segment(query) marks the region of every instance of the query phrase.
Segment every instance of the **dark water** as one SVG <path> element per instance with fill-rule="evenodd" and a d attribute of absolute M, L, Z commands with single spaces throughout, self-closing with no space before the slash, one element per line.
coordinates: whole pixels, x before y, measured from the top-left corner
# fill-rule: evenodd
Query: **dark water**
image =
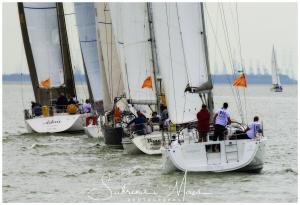
<path fill-rule="evenodd" d="M 268 86 L 250 86 L 247 90 L 246 110 L 249 121 L 256 114 L 263 120 L 265 136 L 268 137 L 264 168 L 261 174 L 235 173 L 219 173 L 195 174 L 187 173 L 186 178 L 185 195 L 183 195 L 183 185 L 179 194 L 180 185 L 184 178 L 184 172 L 175 172 L 167 175 L 161 173 L 161 157 L 157 156 L 136 155 L 132 156 L 124 154 L 122 150 L 110 149 L 96 139 L 92 139 L 83 134 L 59 134 L 51 135 L 27 134 L 23 118 L 23 104 L 28 106 L 33 96 L 30 85 L 24 85 L 22 90 L 20 85 L 12 84 L 3 84 L 3 136 L 2 140 L 3 156 L 3 170 L 2 186 L 4 202 L 179 202 L 183 201 L 188 202 L 296 202 L 298 193 L 297 144 L 298 121 L 297 116 L 297 86 L 284 86 L 284 93 L 271 93 Z M 228 102 L 232 118 L 239 119 L 238 112 L 230 88 L 226 85 L 217 85 L 214 90 L 215 107 L 219 108 L 224 101 Z M 241 101 L 244 102 L 243 91 Z"/>

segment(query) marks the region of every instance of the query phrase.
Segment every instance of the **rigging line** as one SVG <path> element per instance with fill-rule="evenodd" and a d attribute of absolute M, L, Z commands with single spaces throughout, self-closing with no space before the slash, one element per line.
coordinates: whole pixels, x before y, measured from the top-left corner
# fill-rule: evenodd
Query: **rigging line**
<path fill-rule="evenodd" d="M 216 34 L 214 30 L 212 22 L 207 8 L 205 4 L 204 7 L 206 10 L 206 11 L 210 25 L 209 23 L 210 27 L 211 25 L 213 35 L 215 39 L 216 44 L 218 48 L 219 54 L 221 58 L 223 65 L 224 66 L 226 67 L 225 61 L 223 56 L 221 50 Z M 231 84 L 230 79 L 226 76 L 227 81 L 230 88 L 232 92 L 236 105 L 238 106 L 238 104 L 234 90 Z"/>
<path fill-rule="evenodd" d="M 171 69 L 171 74 L 173 86 L 173 93 L 175 106 L 175 110 L 176 120 L 177 118 L 177 109 L 176 102 L 175 93 L 176 95 L 175 90 L 174 78 L 173 65 L 172 54 L 171 49 L 171 45 L 170 28 L 169 21 L 168 10 L 167 3 L 165 3 L 166 13 L 167 26 L 168 32 L 169 48 L 170 59 Z"/>
<path fill-rule="evenodd" d="M 110 65 L 111 63 L 109 56 L 109 50 L 108 33 L 107 24 L 104 24 L 105 33 L 106 47 L 107 66 L 109 73 L 108 71 L 109 77 L 110 97 L 113 101 L 113 97 L 112 93 L 113 94 L 112 90 L 113 86 L 112 79 L 112 70 Z M 107 20 L 106 15 L 105 9 L 106 10 L 107 5 L 108 4 L 104 3 L 104 22 L 108 21 Z"/>
<path fill-rule="evenodd" d="M 223 30 L 225 31 L 226 43 L 227 52 L 229 53 L 229 56 L 232 67 L 231 70 L 232 68 L 234 78 L 236 78 L 236 76 L 235 74 L 233 60 L 231 48 L 229 37 L 228 27 L 227 25 L 226 18 L 224 10 L 223 4 L 221 3 L 222 18 Z M 244 122 L 243 117 L 244 119 L 243 114 L 242 105 L 240 97 L 239 89 L 237 88 L 235 89 L 237 96 L 238 102 L 239 104 L 237 105 L 240 113 L 240 117 L 242 118 L 242 122 L 243 120 Z"/>
<path fill-rule="evenodd" d="M 238 7 L 238 6 L 236 2 L 236 8 L 237 24 L 238 35 L 239 43 L 240 57 L 241 65 L 243 73 L 244 73 L 244 65 L 242 55 L 242 46 L 240 36 L 240 29 L 239 22 Z M 246 89 L 244 89 L 244 94 L 245 108 L 246 122 L 248 117 L 247 110 L 247 106 L 246 93 Z"/>
<path fill-rule="evenodd" d="M 184 67 L 186 71 L 186 75 L 188 83 L 189 85 L 190 81 L 189 74 L 187 66 L 186 53 L 184 47 L 182 35 L 182 31 L 180 21 L 178 6 L 178 3 L 176 3 L 176 11 L 178 23 L 180 34 L 181 43 L 182 47 L 184 62 Z"/>
<path fill-rule="evenodd" d="M 113 36 L 112 25 L 110 25 L 110 65 L 112 71 L 113 68 Z M 112 97 L 110 98 L 113 98 L 114 94 L 114 87 L 112 84 L 111 89 L 111 95 Z M 111 76 L 111 83 L 112 81 L 112 74 Z"/>
<path fill-rule="evenodd" d="M 176 3 L 176 11 L 178 23 L 180 34 L 181 43 L 182 47 L 184 62 L 184 67 L 186 72 L 184 73 L 186 73 L 187 83 L 190 84 L 188 68 L 187 67 L 186 55 L 184 47 L 182 35 L 182 31 L 180 23 L 179 12 L 178 7 L 178 3 Z M 186 102 L 186 97 L 187 93 L 184 93 L 184 107 L 182 115 L 182 119 L 184 119 L 185 110 Z"/>
<path fill-rule="evenodd" d="M 218 25 L 219 21 L 218 20 L 218 16 L 216 19 L 216 24 L 215 22 L 216 28 L 216 37 L 218 34 Z M 215 42 L 214 52 L 215 50 L 214 55 L 215 56 L 217 56 L 217 46 Z M 215 75 L 212 76 L 212 81 L 216 80 L 215 79 Z M 219 10 L 219 7 L 216 8 Z"/>
<path fill-rule="evenodd" d="M 228 27 L 227 26 L 225 14 L 223 4 L 222 5 L 222 9 L 225 25 L 226 30 L 226 34 L 228 42 L 229 50 L 232 63 L 232 65 L 234 66 L 233 63 L 233 59 L 231 49 L 229 37 L 228 32 L 229 34 L 228 29 Z M 242 121 L 244 121 L 243 110 L 243 108 L 240 95 L 239 90 L 240 89 L 236 88 L 236 92 L 238 96 L 239 106 L 238 105 L 240 112 L 240 116 L 241 114 Z M 234 71 L 234 67 L 233 66 L 233 68 Z M 235 77 L 235 74 L 234 75 Z"/>

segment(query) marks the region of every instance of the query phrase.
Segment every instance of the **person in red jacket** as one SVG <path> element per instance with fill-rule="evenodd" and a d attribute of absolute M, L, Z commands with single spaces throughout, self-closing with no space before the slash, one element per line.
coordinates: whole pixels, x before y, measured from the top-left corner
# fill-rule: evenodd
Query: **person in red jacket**
<path fill-rule="evenodd" d="M 206 138 L 209 131 L 210 123 L 210 114 L 208 110 L 206 105 L 204 104 L 203 103 L 202 108 L 197 114 L 198 124 L 197 129 L 198 127 L 199 137 L 199 141 L 197 142 L 206 142 Z"/>

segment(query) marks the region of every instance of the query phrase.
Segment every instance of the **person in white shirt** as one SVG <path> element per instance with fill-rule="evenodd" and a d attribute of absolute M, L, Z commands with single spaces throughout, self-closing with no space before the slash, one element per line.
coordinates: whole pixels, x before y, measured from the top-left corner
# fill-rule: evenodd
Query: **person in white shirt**
<path fill-rule="evenodd" d="M 254 121 L 250 124 L 246 130 L 246 135 L 247 133 L 248 138 L 253 139 L 255 138 L 257 133 L 260 132 L 262 132 L 262 126 L 260 122 L 259 123 L 259 118 L 260 117 L 256 116 L 254 117 Z"/>
<path fill-rule="evenodd" d="M 224 140 L 224 133 L 226 130 L 226 125 L 231 123 L 231 121 L 229 113 L 227 109 L 228 107 L 228 103 L 225 102 L 222 108 L 218 110 L 214 117 L 214 124 L 215 128 L 213 141 L 217 141 L 217 139 L 222 140 Z"/>
<path fill-rule="evenodd" d="M 254 121 L 249 125 L 245 131 L 241 131 L 237 130 L 231 138 L 232 139 L 253 139 L 255 138 L 257 133 L 262 132 L 262 126 L 260 122 L 259 123 L 259 118 L 260 117 L 256 116 L 254 117 Z"/>

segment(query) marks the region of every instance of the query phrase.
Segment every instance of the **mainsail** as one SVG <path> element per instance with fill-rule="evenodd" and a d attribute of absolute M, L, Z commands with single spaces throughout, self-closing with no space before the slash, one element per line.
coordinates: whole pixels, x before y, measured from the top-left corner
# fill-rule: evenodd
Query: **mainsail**
<path fill-rule="evenodd" d="M 110 3 L 109 6 L 110 6 L 113 30 L 116 38 L 117 49 L 120 59 L 121 68 L 126 96 L 133 104 L 156 104 L 155 82 L 150 86 L 142 88 L 145 80 L 147 79 L 155 80 L 153 74 L 154 68 L 152 59 L 151 46 L 147 6 L 147 3 Z"/>
<path fill-rule="evenodd" d="M 103 100 L 102 87 L 102 78 L 101 65 L 99 61 L 98 54 L 97 44 L 96 29 L 95 10 L 94 3 L 75 3 L 74 5 L 76 14 L 76 18 L 79 35 L 80 44 L 85 67 L 86 69 L 88 80 L 90 84 L 90 88 L 92 93 L 92 98 L 95 102 Z"/>
<path fill-rule="evenodd" d="M 49 104 L 49 98 L 55 98 L 59 95 L 59 91 L 64 91 L 69 95 L 75 94 L 75 89 L 73 75 L 70 58 L 63 12 L 63 8 L 61 3 L 32 3 L 27 2 L 23 3 L 18 3 L 20 22 L 25 50 L 35 95 L 36 101 L 45 104 Z"/>
<path fill-rule="evenodd" d="M 160 72 L 164 83 L 165 92 L 167 99 L 168 111 L 171 121 L 176 124 L 186 123 L 196 120 L 196 115 L 203 102 L 197 93 L 193 93 L 185 92 L 187 86 L 198 88 L 199 92 L 208 92 L 212 89 L 212 85 L 209 73 L 205 34 L 204 30 L 203 11 L 202 7 L 200 3 L 153 3 L 152 6 L 153 21 L 157 51 L 157 55 Z"/>
<path fill-rule="evenodd" d="M 99 54 L 99 59 L 102 59 L 103 67 L 102 65 L 103 79 L 102 85 L 104 89 L 104 98 L 103 100 L 104 110 L 108 110 L 112 109 L 113 104 L 115 97 L 119 97 L 124 93 L 124 88 L 122 78 L 121 69 L 117 52 L 116 48 L 114 35 L 112 31 L 112 27 L 110 13 L 108 3 L 100 2 L 95 3 L 96 12 L 97 30 L 97 34 Z"/>
<path fill-rule="evenodd" d="M 281 86 L 281 84 L 278 72 L 278 67 L 277 63 L 275 49 L 273 45 L 272 54 L 272 63 L 271 61 L 272 67 L 271 65 L 272 69 L 272 84 L 275 86 Z"/>

